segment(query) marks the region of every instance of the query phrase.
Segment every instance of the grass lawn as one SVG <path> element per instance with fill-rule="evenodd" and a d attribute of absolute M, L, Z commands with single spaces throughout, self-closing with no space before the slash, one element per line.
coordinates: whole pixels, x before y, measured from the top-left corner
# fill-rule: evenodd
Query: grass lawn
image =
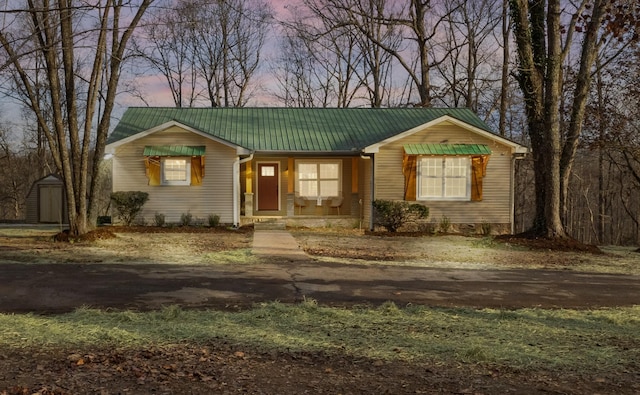
<path fill-rule="evenodd" d="M 417 307 L 398 308 L 392 302 L 379 307 L 330 308 L 318 306 L 313 300 L 298 305 L 264 304 L 249 310 L 237 312 L 183 310 L 175 306 L 152 312 L 108 312 L 90 309 L 81 309 L 69 314 L 51 316 L 0 314 L 0 345 L 5 349 L 36 348 L 131 348 L 183 344 L 202 344 L 218 339 L 265 352 L 278 351 L 294 352 L 307 351 L 330 355 L 345 354 L 357 359 L 362 358 L 386 361 L 435 362 L 450 364 L 486 364 L 521 370 L 538 369 L 566 370 L 574 372 L 608 372 L 640 368 L 640 307 L 582 310 L 523 309 L 511 311 L 488 309 L 452 309 Z"/>

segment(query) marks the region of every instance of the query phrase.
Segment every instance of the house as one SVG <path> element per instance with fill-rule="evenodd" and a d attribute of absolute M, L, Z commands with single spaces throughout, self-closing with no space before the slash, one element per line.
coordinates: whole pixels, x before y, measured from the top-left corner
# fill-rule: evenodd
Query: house
<path fill-rule="evenodd" d="M 35 181 L 32 185 L 26 199 L 26 215 L 25 222 L 32 224 L 40 223 L 63 224 L 68 224 L 68 213 L 66 201 L 66 195 L 64 191 L 64 184 L 61 177 L 52 173 Z"/>
<path fill-rule="evenodd" d="M 272 218 L 282 219 L 288 223 L 321 224 L 338 220 L 349 225 L 360 224 L 372 228 L 372 199 L 404 200 L 429 206 L 431 219 L 436 222 L 445 217 L 454 225 L 477 226 L 483 223 L 492 223 L 492 229 L 504 233 L 512 232 L 514 197 L 514 160 L 527 153 L 527 148 L 493 133 L 490 128 L 468 109 L 416 108 L 128 108 L 108 140 L 105 152 L 112 155 L 113 191 L 145 191 L 150 195 L 141 215 L 152 223 L 155 213 L 164 214 L 167 222 L 179 222 L 182 214 L 204 219 L 213 214 L 218 215 L 222 223 L 242 224 Z"/>

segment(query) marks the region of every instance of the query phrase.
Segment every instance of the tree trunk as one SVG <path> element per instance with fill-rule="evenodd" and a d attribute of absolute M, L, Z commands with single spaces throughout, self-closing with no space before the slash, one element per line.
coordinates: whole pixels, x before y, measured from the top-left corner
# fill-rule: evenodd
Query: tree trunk
<path fill-rule="evenodd" d="M 582 130 L 589 90 L 591 83 L 592 69 L 597 57 L 599 47 L 598 31 L 604 18 L 609 1 L 598 1 L 593 2 L 591 17 L 587 25 L 585 35 L 582 41 L 582 45 L 580 55 L 580 65 L 576 80 L 576 84 L 573 95 L 573 100 L 570 121 L 559 165 L 560 172 L 561 204 L 562 204 L 561 211 L 564 212 L 565 208 L 571 174 L 576 152 L 578 147 L 579 140 Z"/>
<path fill-rule="evenodd" d="M 416 39 L 418 44 L 419 56 L 420 78 L 420 82 L 417 87 L 420 98 L 420 107 L 431 107 L 430 82 L 430 78 L 429 74 L 430 70 L 430 66 L 428 56 L 427 34 L 425 28 L 424 22 L 427 5 L 424 5 L 422 1 L 418 0 L 412 0 L 412 7 L 414 11 L 414 27 L 416 34 Z"/>
<path fill-rule="evenodd" d="M 507 102 L 508 87 L 509 65 L 510 50 L 509 49 L 509 34 L 510 30 L 509 26 L 508 5 L 508 1 L 503 1 L 502 14 L 502 27 L 503 49 L 503 56 L 501 80 L 500 112 L 499 117 L 499 134 L 504 137 L 506 136 L 506 117 L 508 100 Z"/>
<path fill-rule="evenodd" d="M 567 237 L 561 218 L 561 179 L 560 164 L 561 154 L 559 106 L 560 102 L 562 82 L 562 69 L 560 21 L 560 7 L 559 0 L 549 0 L 546 18 L 547 32 L 547 50 L 545 84 L 544 115 L 545 121 L 544 144 L 544 169 L 539 169 L 547 173 L 544 186 L 545 192 L 545 236 L 550 237 Z"/>

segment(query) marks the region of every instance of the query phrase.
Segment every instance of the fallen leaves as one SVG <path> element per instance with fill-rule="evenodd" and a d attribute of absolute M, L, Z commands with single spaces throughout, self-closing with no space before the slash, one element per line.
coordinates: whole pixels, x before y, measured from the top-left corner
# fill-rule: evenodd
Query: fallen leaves
<path fill-rule="evenodd" d="M 443 393 L 528 393 L 532 387 L 553 392 L 561 381 L 567 381 L 562 386 L 563 393 L 574 394 L 594 392 L 613 393 L 639 393 L 640 387 L 633 373 L 619 373 L 614 377 L 600 375 L 595 377 L 565 376 L 561 377 L 551 372 L 526 371 L 520 373 L 509 371 L 488 374 L 487 370 L 450 366 L 440 363 L 426 364 L 411 362 L 357 359 L 347 354 L 327 355 L 319 353 L 283 351 L 262 353 L 250 347 L 227 344 L 223 341 L 206 345 L 178 344 L 171 346 L 150 346 L 140 349 L 122 349 L 104 350 L 86 349 L 64 350 L 0 350 L 0 395 L 68 395 L 81 393 L 110 394 L 221 393 L 281 393 L 389 393 L 400 394 L 433 393 L 434 388 Z"/>

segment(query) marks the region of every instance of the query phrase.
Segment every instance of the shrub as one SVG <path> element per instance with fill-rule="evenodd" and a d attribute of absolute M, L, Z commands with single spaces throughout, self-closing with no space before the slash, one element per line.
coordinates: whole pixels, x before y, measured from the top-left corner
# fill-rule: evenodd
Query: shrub
<path fill-rule="evenodd" d="M 139 191 L 120 191 L 111 193 L 110 198 L 114 208 L 116 211 L 119 218 L 121 219 L 125 226 L 130 226 L 148 199 L 148 193 Z"/>
<path fill-rule="evenodd" d="M 451 227 L 451 223 L 449 218 L 447 216 L 443 215 L 440 221 L 439 225 L 439 229 L 441 233 L 448 233 Z"/>
<path fill-rule="evenodd" d="M 210 227 L 216 227 L 219 225 L 220 221 L 220 216 L 216 214 L 210 214 L 208 218 L 208 222 Z"/>
<path fill-rule="evenodd" d="M 487 221 L 483 221 L 481 224 L 481 234 L 485 236 L 490 236 L 492 232 L 492 224 Z"/>
<path fill-rule="evenodd" d="M 417 221 L 428 217 L 429 209 L 421 204 L 410 204 L 404 201 L 378 200 L 373 201 L 374 215 L 374 223 L 385 228 L 388 232 L 395 232 L 404 225 L 411 223 L 416 223 Z"/>
<path fill-rule="evenodd" d="M 181 214 L 181 219 L 180 221 L 183 226 L 187 226 L 191 225 L 193 218 L 192 214 L 189 212 Z"/>
<path fill-rule="evenodd" d="M 154 222 L 156 226 L 161 227 L 165 225 L 165 215 L 161 213 L 157 213 L 156 211 L 154 218 Z"/>

